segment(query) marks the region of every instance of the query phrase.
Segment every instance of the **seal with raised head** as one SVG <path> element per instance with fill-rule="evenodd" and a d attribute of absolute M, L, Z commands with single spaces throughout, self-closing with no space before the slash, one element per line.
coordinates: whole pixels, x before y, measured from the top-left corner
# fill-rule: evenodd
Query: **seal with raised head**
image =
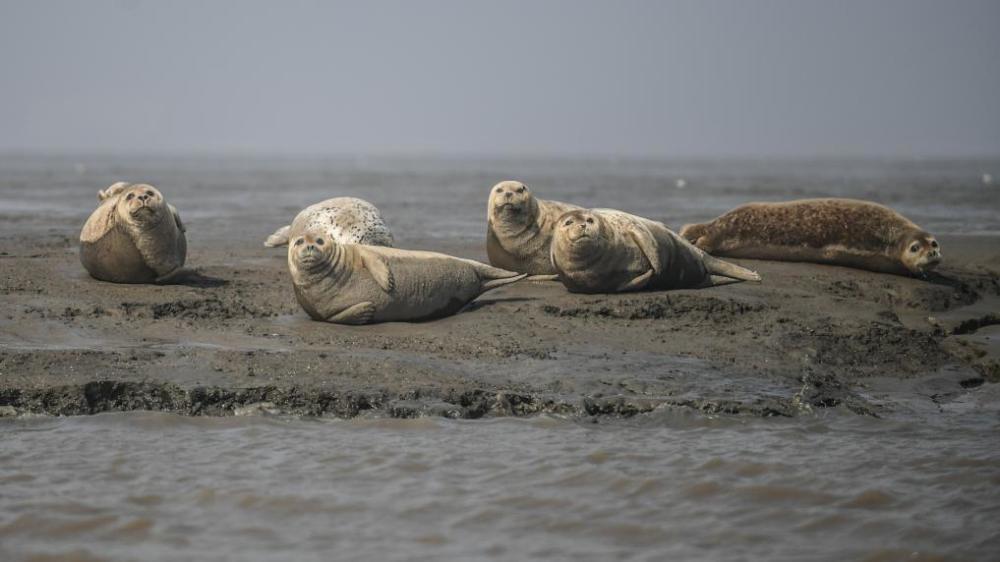
<path fill-rule="evenodd" d="M 527 275 L 495 268 L 475 261 L 432 252 L 403 250 L 384 247 L 336 243 L 326 237 L 325 231 L 317 229 L 307 231 L 292 242 L 288 251 L 288 264 L 298 302 L 312 319 L 344 324 L 364 324 L 393 321 L 419 321 L 447 316 L 455 313 L 486 291 L 521 280 Z"/>
<path fill-rule="evenodd" d="M 165 201 L 161 193 L 151 185 L 119 182 L 98 193 L 99 206 L 86 221 L 80 236 L 80 259 L 87 271 L 96 279 L 121 283 L 145 283 L 162 281 L 182 267 L 186 258 L 186 230 L 176 209 Z"/>
<path fill-rule="evenodd" d="M 572 210 L 560 216 L 551 244 L 551 261 L 561 281 L 570 292 L 591 293 L 607 293 L 648 290 L 699 288 L 742 281 L 761 281 L 755 272 L 716 258 L 693 246 L 661 223 L 612 209 Z"/>
<path fill-rule="evenodd" d="M 556 273 L 550 261 L 550 246 L 554 227 L 559 216 L 566 212 L 580 207 L 562 202 L 537 199 L 526 185 L 518 181 L 509 180 L 498 183 L 491 190 L 488 205 L 487 252 L 490 263 L 494 266 L 509 270 L 536 275 L 552 275 Z"/>
<path fill-rule="evenodd" d="M 700 248 L 715 255 L 785 261 L 800 261 L 839 265 L 885 273 L 922 275 L 939 264 L 942 258 L 936 238 L 890 208 L 872 202 L 837 198 L 821 198 L 774 203 L 750 203 L 736 208 L 707 223 L 685 225 L 680 234 Z"/>
<path fill-rule="evenodd" d="M 324 233 L 327 239 L 340 244 L 359 244 L 392 247 L 394 242 L 393 236 L 377 207 L 367 201 L 353 197 L 335 197 L 306 207 L 295 217 L 291 225 L 283 226 L 265 240 L 265 247 L 276 247 L 289 244 L 289 240 L 297 237 L 307 230 L 315 230 Z"/>

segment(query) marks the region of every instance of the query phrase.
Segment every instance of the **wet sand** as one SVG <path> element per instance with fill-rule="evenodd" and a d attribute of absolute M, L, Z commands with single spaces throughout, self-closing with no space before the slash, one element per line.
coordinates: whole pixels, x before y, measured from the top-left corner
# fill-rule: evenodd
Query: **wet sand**
<path fill-rule="evenodd" d="M 573 295 L 556 282 L 524 282 L 488 293 L 458 315 L 431 322 L 348 327 L 310 321 L 295 301 L 282 249 L 266 249 L 240 232 L 191 241 L 188 263 L 197 272 L 175 285 L 118 285 L 92 280 L 79 264 L 76 232 L 61 230 L 16 227 L 0 238 L 0 414 L 90 414 L 108 411 L 155 410 L 194 415 L 226 415 L 261 412 L 350 417 L 372 415 L 411 417 L 425 415 L 461 418 L 549 413 L 583 417 L 629 416 L 671 404 L 707 412 L 790 417 L 819 408 L 842 408 L 861 415 L 883 416 L 898 408 L 888 396 L 901 388 L 918 388 L 932 403 L 942 403 L 984 383 L 1000 382 L 1000 236 L 940 236 L 946 263 L 929 281 L 821 265 L 734 260 L 759 272 L 765 281 L 698 290 L 610 295 Z M 402 239 L 400 246 L 436 250 L 485 261 L 482 240 Z"/>

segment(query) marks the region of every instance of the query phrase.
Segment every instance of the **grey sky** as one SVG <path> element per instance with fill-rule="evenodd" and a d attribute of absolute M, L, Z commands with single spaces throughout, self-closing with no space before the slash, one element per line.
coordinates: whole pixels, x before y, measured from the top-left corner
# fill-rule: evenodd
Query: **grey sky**
<path fill-rule="evenodd" d="M 1000 1 L 789 1 L 593 2 L 567 1 L 481 2 L 277 2 L 0 1 L 0 151 L 180 152 L 375 153 L 574 154 L 671 157 L 860 155 L 883 156 L 1000 155 Z"/>

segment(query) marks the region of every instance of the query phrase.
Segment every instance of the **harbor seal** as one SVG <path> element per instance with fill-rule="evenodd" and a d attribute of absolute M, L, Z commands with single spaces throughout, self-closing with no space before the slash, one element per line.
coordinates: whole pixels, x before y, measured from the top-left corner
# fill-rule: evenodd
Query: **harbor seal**
<path fill-rule="evenodd" d="M 394 243 L 393 235 L 383 219 L 379 210 L 372 204 L 362 199 L 351 197 L 338 197 L 328 199 L 305 208 L 296 216 L 291 225 L 280 228 L 267 238 L 264 245 L 269 248 L 287 245 L 290 239 L 297 237 L 307 230 L 318 229 L 326 234 L 326 239 L 342 244 L 359 244 L 392 247 Z"/>
<path fill-rule="evenodd" d="M 341 244 L 327 238 L 324 229 L 312 229 L 295 238 L 288 251 L 288 264 L 298 302 L 312 319 L 344 324 L 365 324 L 392 321 L 420 321 L 447 316 L 455 313 L 484 292 L 523 279 L 527 275 L 496 268 L 474 261 L 432 252 L 403 250 L 376 246 Z"/>
<path fill-rule="evenodd" d="M 938 265 L 943 257 L 936 238 L 890 208 L 871 202 L 849 199 L 823 198 L 774 203 L 752 203 L 741 206 L 707 223 L 686 225 L 680 234 L 704 251 L 717 255 L 747 258 L 789 261 L 801 261 L 840 265 L 879 272 L 907 275 L 922 275 Z"/>
<path fill-rule="evenodd" d="M 761 281 L 755 272 L 713 257 L 690 244 L 661 223 L 612 209 L 571 210 L 559 217 L 551 247 L 551 261 L 564 285 L 571 292 L 596 293 L 697 288 L 743 281 Z"/>
<path fill-rule="evenodd" d="M 99 206 L 86 221 L 80 236 L 80 260 L 87 271 L 96 279 L 120 283 L 146 283 L 163 280 L 183 267 L 186 256 L 186 229 L 176 209 L 165 201 L 161 193 L 151 185 L 119 182 L 98 193 Z"/>
<path fill-rule="evenodd" d="M 549 201 L 536 198 L 525 184 L 518 181 L 502 181 L 492 188 L 488 203 L 487 254 L 491 265 L 505 269 L 535 275 L 552 275 L 556 273 L 550 261 L 550 246 L 554 227 L 559 216 L 566 212 L 581 207 L 556 201 Z"/>

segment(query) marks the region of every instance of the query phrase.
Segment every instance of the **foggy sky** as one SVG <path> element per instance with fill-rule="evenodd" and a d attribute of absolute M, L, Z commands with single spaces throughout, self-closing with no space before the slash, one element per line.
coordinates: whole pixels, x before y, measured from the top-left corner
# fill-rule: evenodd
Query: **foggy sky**
<path fill-rule="evenodd" d="M 743 1 L 639 2 L 519 1 L 282 2 L 0 1 L 0 151 L 144 153 L 251 152 L 293 154 L 369 154 L 373 153 L 707 157 L 736 156 L 1000 156 L 1000 1 Z"/>

